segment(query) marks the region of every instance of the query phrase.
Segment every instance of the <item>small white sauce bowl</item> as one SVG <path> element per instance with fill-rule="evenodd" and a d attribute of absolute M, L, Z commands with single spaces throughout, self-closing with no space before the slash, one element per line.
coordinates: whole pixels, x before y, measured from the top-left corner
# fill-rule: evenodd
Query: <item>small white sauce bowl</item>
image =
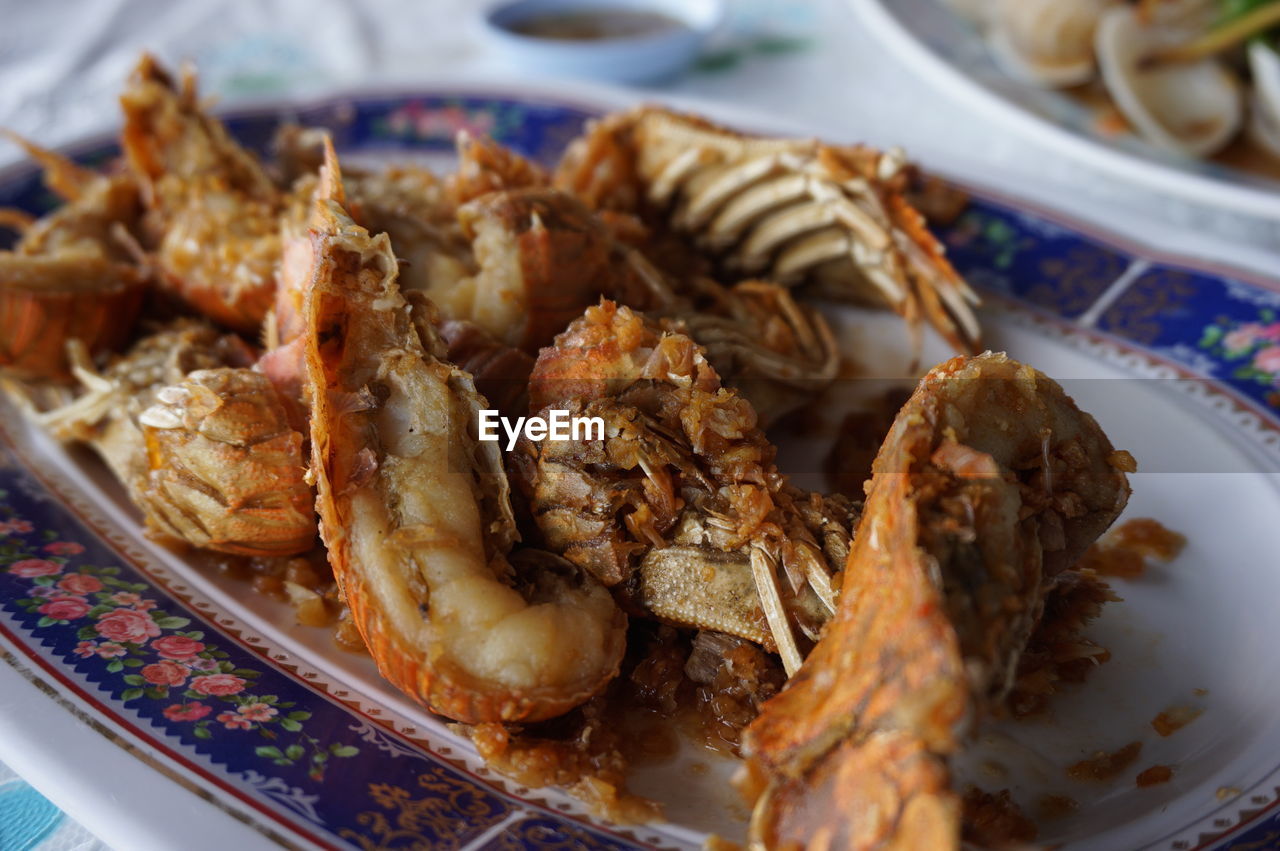
<path fill-rule="evenodd" d="M 512 68 L 607 82 L 646 83 L 673 77 L 688 67 L 697 56 L 708 36 L 720 25 L 725 13 L 725 0 L 507 0 L 488 9 L 483 18 L 489 39 Z M 511 27 L 529 19 L 553 14 L 604 12 L 612 11 L 662 13 L 683 26 L 647 35 L 581 41 L 530 36 L 516 32 Z"/>

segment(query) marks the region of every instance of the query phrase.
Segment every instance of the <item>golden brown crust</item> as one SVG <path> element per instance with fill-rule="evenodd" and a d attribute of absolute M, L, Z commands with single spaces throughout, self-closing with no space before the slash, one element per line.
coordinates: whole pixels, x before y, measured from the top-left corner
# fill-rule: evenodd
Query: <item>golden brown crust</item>
<path fill-rule="evenodd" d="M 580 570 L 549 554 L 522 550 L 507 558 L 517 537 L 497 444 L 476 441 L 473 430 L 482 401 L 469 375 L 435 357 L 444 347 L 431 323 L 418 321 L 396 285 L 396 263 L 385 236 L 371 237 L 332 203 L 320 202 L 329 222 L 315 232 L 315 283 L 306 295 L 306 360 L 311 416 L 312 455 L 322 536 L 352 617 L 385 679 L 433 710 L 465 723 L 530 721 L 553 717 L 589 699 L 616 674 L 625 646 L 625 619 L 602 588 Z"/>
<path fill-rule="evenodd" d="M 551 183 L 550 175 L 542 167 L 487 137 L 474 137 L 461 130 L 456 140 L 458 160 L 457 170 L 445 181 L 445 190 L 452 204 L 459 206 L 493 192 L 507 190 L 546 187 Z"/>
<path fill-rule="evenodd" d="M 980 331 L 972 307 L 979 299 L 945 258 L 945 252 L 906 195 L 915 174 L 898 150 L 884 153 L 865 146 L 830 146 L 811 139 L 770 138 L 740 133 L 695 116 L 655 106 L 643 106 L 594 121 L 583 136 L 571 144 L 556 173 L 555 184 L 579 196 L 593 209 L 636 215 L 655 231 L 680 234 L 716 259 L 726 281 L 758 276 L 789 286 L 802 284 L 823 296 L 894 310 L 906 319 L 918 344 L 920 321 L 928 321 L 958 352 L 977 353 Z"/>
<path fill-rule="evenodd" d="M 155 245 L 154 258 L 164 284 L 201 314 L 244 332 L 256 332 L 273 303 L 280 254 L 279 221 L 283 198 L 254 157 L 233 141 L 223 125 L 200 109 L 193 74 L 187 72 L 178 83 L 151 57 L 144 54 L 121 101 L 126 117 L 121 141 L 130 167 L 142 188 L 147 210 L 144 226 Z"/>
<path fill-rule="evenodd" d="M 153 529 L 199 548 L 247 556 L 285 556 L 308 552 L 316 542 L 316 525 L 311 488 L 304 482 L 303 437 L 290 427 L 284 406 L 266 376 L 248 369 L 224 368 L 191 372 L 182 382 L 157 391 L 157 402 L 138 416 L 147 451 L 149 473 L 139 501 Z"/>
<path fill-rule="evenodd" d="M 599 418 L 604 424 L 604 439 L 522 443 L 512 464 L 548 547 L 592 572 L 630 607 L 669 622 L 738 635 L 781 653 L 794 667 L 834 605 L 831 574 L 843 560 L 852 510 L 847 502 L 798 493 L 775 468 L 775 450 L 762 431 L 749 401 L 722 385 L 703 352 L 687 335 L 671 331 L 627 308 L 606 301 L 588 311 L 540 355 L 529 384 L 532 405 L 568 410 L 570 416 Z"/>
<path fill-rule="evenodd" d="M 489 193 L 465 204 L 457 212 L 464 234 L 471 240 L 482 270 L 477 277 L 476 301 L 518 301 L 516 321 L 486 329 L 505 343 L 532 353 L 548 343 L 589 305 L 616 289 L 613 248 L 602 226 L 582 203 L 566 193 L 544 188 L 527 188 Z M 483 314 L 474 318 L 485 326 Z"/>
<path fill-rule="evenodd" d="M 136 268 L 91 255 L 19 256 L 0 252 L 0 366 L 17 378 L 64 380 L 71 378 L 65 349 L 68 340 L 81 340 L 92 354 L 120 349 L 129 339 L 146 290 L 146 279 Z"/>
<path fill-rule="evenodd" d="M 0 252 L 0 368 L 20 379 L 65 381 L 71 377 L 65 347 L 69 340 L 80 340 L 92 356 L 122 348 L 132 334 L 149 278 L 129 249 L 141 210 L 137 183 L 127 174 L 99 174 L 16 136 L 12 136 L 44 169 L 45 183 L 68 202 L 39 219 L 0 217 L 0 228 L 12 223 L 21 233 L 14 250 Z"/>
<path fill-rule="evenodd" d="M 844 572 L 839 611 L 799 672 L 747 730 L 744 750 L 761 791 L 753 824 L 753 839 L 770 847 L 776 841 L 816 842 L 839 838 L 838 848 L 959 847 L 959 814 L 946 779 L 946 759 L 958 748 L 963 731 L 1006 693 L 1052 577 L 1071 564 L 1122 510 L 1129 491 L 1123 472 L 1111 466 L 1112 447 L 1090 416 L 1079 411 L 1055 382 L 998 354 L 955 359 L 932 370 L 900 412 L 874 464 L 868 498 Z M 814 809 L 799 796 L 780 795 L 780 790 L 825 788 L 828 777 L 847 778 L 839 808 Z M 852 781 L 862 776 L 886 778 L 864 786 Z"/>

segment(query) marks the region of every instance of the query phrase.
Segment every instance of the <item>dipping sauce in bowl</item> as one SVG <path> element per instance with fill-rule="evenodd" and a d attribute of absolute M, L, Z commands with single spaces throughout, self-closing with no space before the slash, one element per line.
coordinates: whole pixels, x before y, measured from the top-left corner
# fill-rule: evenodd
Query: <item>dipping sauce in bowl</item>
<path fill-rule="evenodd" d="M 491 44 L 500 51 L 509 66 L 516 70 L 576 76 L 594 80 L 620 82 L 649 82 L 672 76 L 687 67 L 698 54 L 707 36 L 718 26 L 724 12 L 724 0 L 517 0 L 490 7 L 484 18 Z"/>
<path fill-rule="evenodd" d="M 591 11 L 569 12 L 550 12 L 515 21 L 509 28 L 512 32 L 536 38 L 576 41 L 588 41 L 651 36 L 689 28 L 687 24 L 669 15 L 659 12 L 624 9 L 601 9 Z"/>

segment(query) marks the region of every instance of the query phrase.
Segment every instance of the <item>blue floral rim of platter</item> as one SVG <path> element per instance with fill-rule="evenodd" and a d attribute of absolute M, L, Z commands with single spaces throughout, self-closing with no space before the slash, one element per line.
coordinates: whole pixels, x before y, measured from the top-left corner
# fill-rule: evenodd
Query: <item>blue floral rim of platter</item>
<path fill-rule="evenodd" d="M 126 751 L 159 753 L 210 800 L 284 845 L 370 848 L 643 848 L 672 844 L 644 828 L 614 828 L 486 772 L 476 759 L 395 722 L 373 702 L 360 700 L 267 641 L 151 558 L 60 475 L 37 461 L 26 431 L 11 410 L 0 421 L 0 657 L 46 688 L 65 707 L 107 726 Z M 965 213 L 939 233 L 957 267 L 987 298 L 1066 338 L 1151 374 L 1199 379 L 1205 401 L 1271 455 L 1280 453 L 1280 283 L 1157 255 L 1003 199 L 978 193 Z M 598 109 L 495 92 L 423 94 L 333 99 L 300 108 L 233 114 L 227 121 L 238 139 L 264 150 L 281 118 L 332 128 L 338 151 L 451 151 L 458 129 L 489 136 L 548 165 Z M 1156 846 L 1178 851 L 1206 848 L 1255 848 L 1280 834 L 1280 797 L 1266 783 L 1199 823 L 1186 825 Z M 0 173 L 0 204 L 42 213 L 56 204 L 29 163 Z M 100 163 L 115 152 L 105 143 L 80 148 L 81 160 Z"/>

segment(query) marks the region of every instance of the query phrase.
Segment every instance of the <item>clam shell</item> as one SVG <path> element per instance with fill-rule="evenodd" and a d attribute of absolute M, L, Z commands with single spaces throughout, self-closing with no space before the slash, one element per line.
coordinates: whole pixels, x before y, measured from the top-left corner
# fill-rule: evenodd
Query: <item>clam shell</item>
<path fill-rule="evenodd" d="M 1260 42 L 1252 42 L 1248 49 L 1248 61 L 1254 84 L 1248 131 L 1250 139 L 1273 156 L 1280 157 L 1280 55 L 1272 48 Z"/>
<path fill-rule="evenodd" d="M 1240 83 L 1233 74 L 1217 61 L 1209 58 L 1200 62 L 1140 69 L 1141 59 L 1155 48 L 1186 39 L 1186 32 L 1156 23 L 1144 26 L 1134 9 L 1126 6 L 1107 10 L 1099 23 L 1095 40 L 1101 75 L 1115 104 L 1140 136 L 1163 149 L 1194 157 L 1209 156 L 1224 147 L 1239 131 L 1244 115 Z"/>
<path fill-rule="evenodd" d="M 1143 20 L 1149 20 L 1160 26 L 1172 27 L 1199 32 L 1213 25 L 1219 13 L 1220 0 L 1162 0 L 1149 4 L 1141 12 L 1147 17 Z"/>
<path fill-rule="evenodd" d="M 1094 35 L 1100 16 L 1113 4 L 1113 0 L 1005 0 L 994 5 L 990 17 L 989 41 L 994 57 L 1009 74 L 1034 83 L 1054 87 L 1067 87 L 1087 82 L 1095 74 Z"/>
<path fill-rule="evenodd" d="M 940 0 L 941 3 L 949 8 L 957 14 L 979 25 L 985 25 L 991 18 L 999 0 Z"/>

